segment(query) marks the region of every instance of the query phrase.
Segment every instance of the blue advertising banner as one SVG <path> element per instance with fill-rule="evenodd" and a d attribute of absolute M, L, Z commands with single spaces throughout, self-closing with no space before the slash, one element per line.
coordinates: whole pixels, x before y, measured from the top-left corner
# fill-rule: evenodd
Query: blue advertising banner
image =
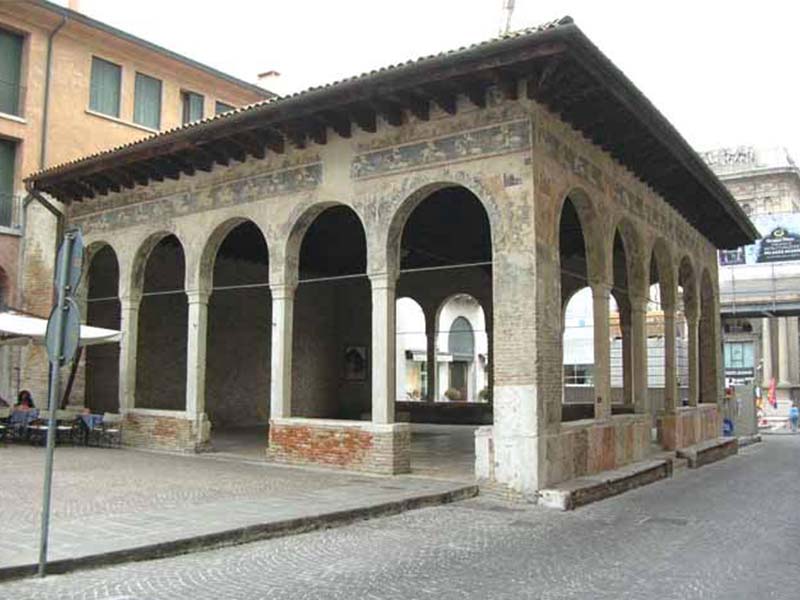
<path fill-rule="evenodd" d="M 719 264 L 723 266 L 734 265 L 800 261 L 800 213 L 779 213 L 777 214 L 753 216 L 751 220 L 762 236 L 755 244 L 731 250 L 723 250 L 719 252 Z"/>

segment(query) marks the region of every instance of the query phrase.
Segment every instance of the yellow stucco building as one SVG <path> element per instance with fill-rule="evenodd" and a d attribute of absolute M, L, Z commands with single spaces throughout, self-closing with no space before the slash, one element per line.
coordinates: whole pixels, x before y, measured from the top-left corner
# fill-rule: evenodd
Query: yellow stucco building
<path fill-rule="evenodd" d="M 32 172 L 107 148 L 124 144 L 200 119 L 271 97 L 272 93 L 90 18 L 76 11 L 44 0 L 0 3 L 0 295 L 3 303 L 43 315 L 50 309 L 53 256 L 58 235 L 58 204 L 49 211 L 26 195 L 22 179 Z M 0 395 L 15 393 L 16 360 L 5 351 L 0 372 Z"/>

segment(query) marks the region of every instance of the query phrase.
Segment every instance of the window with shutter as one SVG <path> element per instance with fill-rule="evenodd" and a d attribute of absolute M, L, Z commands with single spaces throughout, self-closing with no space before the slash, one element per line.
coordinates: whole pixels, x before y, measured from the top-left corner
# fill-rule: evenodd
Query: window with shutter
<path fill-rule="evenodd" d="M 155 78 L 136 72 L 134 102 L 134 114 L 133 119 L 135 123 L 154 129 L 160 129 L 161 103 L 161 96 L 162 82 Z"/>
<path fill-rule="evenodd" d="M 5 226 L 10 226 L 12 217 L 14 182 L 14 173 L 16 153 L 16 144 L 8 140 L 0 139 L 0 225 Z"/>
<path fill-rule="evenodd" d="M 120 105 L 121 67 L 105 60 L 93 56 L 91 74 L 90 103 L 90 109 L 97 112 L 119 118 Z"/>
<path fill-rule="evenodd" d="M 181 93 L 182 101 L 182 111 L 183 115 L 182 122 L 184 124 L 202 119 L 203 117 L 203 110 L 204 98 L 202 95 L 185 91 Z"/>
<path fill-rule="evenodd" d="M 0 112 L 13 115 L 21 115 L 20 97 L 21 93 L 21 62 L 23 37 L 0 29 Z"/>

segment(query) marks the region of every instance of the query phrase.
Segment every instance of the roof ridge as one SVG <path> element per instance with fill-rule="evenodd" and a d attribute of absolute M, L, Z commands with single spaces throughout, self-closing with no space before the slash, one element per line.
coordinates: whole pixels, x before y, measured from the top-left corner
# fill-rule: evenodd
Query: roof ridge
<path fill-rule="evenodd" d="M 216 121 L 222 121 L 244 113 L 253 111 L 268 105 L 277 104 L 301 97 L 313 92 L 369 78 L 379 74 L 390 72 L 406 67 L 416 65 L 432 60 L 454 55 L 511 39 L 515 39 L 574 24 L 573 18 L 567 15 L 538 25 L 512 31 L 464 46 L 410 59 L 330 82 L 311 86 L 297 92 L 281 96 L 276 96 L 235 108 L 231 110 L 154 133 L 134 141 L 108 148 L 35 171 L 26 177 L 27 181 L 103 156 L 113 154 L 127 148 L 139 145 L 157 138 L 167 137 L 176 133 Z"/>

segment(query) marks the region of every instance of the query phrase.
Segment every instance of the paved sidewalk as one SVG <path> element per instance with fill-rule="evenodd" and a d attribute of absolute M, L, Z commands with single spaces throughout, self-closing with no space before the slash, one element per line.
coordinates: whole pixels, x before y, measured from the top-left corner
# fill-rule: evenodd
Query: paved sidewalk
<path fill-rule="evenodd" d="M 54 573 L 84 566 L 163 556 L 337 525 L 372 516 L 383 515 L 468 497 L 476 493 L 476 488 L 462 483 L 405 476 L 390 478 L 308 469 L 282 467 L 254 461 L 222 460 L 208 456 L 179 456 L 131 451 L 88 448 L 57 448 L 49 553 Z M 44 454 L 41 448 L 22 446 L 0 447 L 0 464 L 4 464 L 3 484 L 0 488 L 0 504 L 3 508 L 0 528 L 0 579 L 31 573 L 37 558 Z"/>

